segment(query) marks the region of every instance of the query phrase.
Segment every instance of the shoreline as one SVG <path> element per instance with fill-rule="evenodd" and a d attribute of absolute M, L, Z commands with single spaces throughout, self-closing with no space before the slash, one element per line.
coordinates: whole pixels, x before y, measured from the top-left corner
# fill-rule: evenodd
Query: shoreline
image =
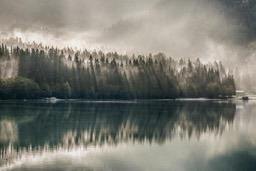
<path fill-rule="evenodd" d="M 183 102 L 181 101 L 188 102 L 188 101 L 195 102 L 200 102 L 219 101 L 244 101 L 241 99 L 239 99 L 235 97 L 233 98 L 185 98 L 167 99 L 59 99 L 55 98 L 51 99 L 50 98 L 36 99 L 10 99 L 0 100 L 0 103 L 11 102 L 36 102 L 53 103 L 58 103 L 62 102 L 66 103 L 73 102 L 92 103 L 134 103 L 153 102 Z"/>

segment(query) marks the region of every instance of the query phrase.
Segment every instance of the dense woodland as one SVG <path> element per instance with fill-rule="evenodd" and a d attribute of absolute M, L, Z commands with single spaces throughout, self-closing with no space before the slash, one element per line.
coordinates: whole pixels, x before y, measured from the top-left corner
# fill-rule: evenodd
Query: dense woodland
<path fill-rule="evenodd" d="M 17 68 L 16 74 L 11 76 L 0 73 L 1 77 L 0 84 L 0 99 L 30 99 L 50 97 L 65 98 L 105 99 L 150 99 L 167 98 L 190 97 L 204 97 L 215 98 L 231 96 L 235 94 L 235 84 L 232 74 L 228 73 L 220 62 L 215 62 L 211 64 L 204 64 L 198 59 L 193 61 L 189 59 L 185 59 L 175 60 L 160 53 L 154 55 L 150 54 L 146 56 L 141 55 L 135 56 L 121 55 L 117 53 L 104 53 L 100 51 L 95 51 L 91 52 L 86 50 L 81 51 L 69 48 L 59 49 L 51 47 L 44 47 L 38 44 L 32 47 L 17 46 L 13 47 L 8 45 L 2 44 L 0 48 L 0 67 L 5 67 L 0 72 Z M 8 61 L 15 61 L 16 67 L 12 65 L 8 65 Z"/>

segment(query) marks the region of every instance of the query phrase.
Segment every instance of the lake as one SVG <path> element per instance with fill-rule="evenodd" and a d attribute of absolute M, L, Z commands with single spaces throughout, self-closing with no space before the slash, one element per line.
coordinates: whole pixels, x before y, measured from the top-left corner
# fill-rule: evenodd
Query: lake
<path fill-rule="evenodd" d="M 128 171 L 198 171 L 202 170 L 211 171 L 217 171 L 256 170 L 256 102 L 226 101 L 181 100 L 177 101 L 170 100 L 140 101 L 81 101 L 77 100 L 69 101 L 57 101 L 53 103 L 38 100 L 38 101 L 4 101 L 0 103 L 0 170 L 23 171 Z"/>

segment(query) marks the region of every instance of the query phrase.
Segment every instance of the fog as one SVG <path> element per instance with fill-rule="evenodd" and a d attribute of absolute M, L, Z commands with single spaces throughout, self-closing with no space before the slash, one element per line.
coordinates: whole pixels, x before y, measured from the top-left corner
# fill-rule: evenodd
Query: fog
<path fill-rule="evenodd" d="M 230 66 L 231 70 L 236 73 L 237 80 L 239 80 L 239 88 L 247 89 L 254 83 L 248 83 L 244 78 L 254 74 L 254 60 L 255 52 L 254 37 L 250 36 L 251 30 L 244 25 L 240 18 L 230 11 L 233 5 L 227 6 L 222 1 L 216 0 L 142 0 L 138 1 L 134 0 L 97 0 L 93 1 L 85 0 L 7 0 L 0 0 L 0 33 L 2 38 L 9 37 L 20 37 L 25 41 L 34 41 L 49 45 L 65 47 L 70 46 L 81 48 L 94 49 L 106 51 L 116 51 L 120 53 L 134 54 L 146 54 L 150 53 L 163 52 L 172 57 L 177 58 L 183 57 L 200 58 L 204 61 L 222 60 L 224 64 Z M 246 4 L 252 2 L 249 0 L 240 0 L 240 5 Z M 252 80 L 247 77 L 246 80 Z"/>

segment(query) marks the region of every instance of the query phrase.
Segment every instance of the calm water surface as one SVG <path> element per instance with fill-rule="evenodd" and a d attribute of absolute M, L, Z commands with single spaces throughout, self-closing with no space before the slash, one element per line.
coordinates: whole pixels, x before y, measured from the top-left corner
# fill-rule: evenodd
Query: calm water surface
<path fill-rule="evenodd" d="M 202 170 L 211 171 L 238 171 L 256 170 L 256 102 L 245 103 L 241 102 L 207 101 L 143 101 L 137 102 L 131 101 L 107 102 L 71 101 L 67 102 L 61 101 L 54 104 L 41 101 L 13 102 L 0 102 L 0 170 L 43 171 L 166 171 L 198 171 Z"/>

